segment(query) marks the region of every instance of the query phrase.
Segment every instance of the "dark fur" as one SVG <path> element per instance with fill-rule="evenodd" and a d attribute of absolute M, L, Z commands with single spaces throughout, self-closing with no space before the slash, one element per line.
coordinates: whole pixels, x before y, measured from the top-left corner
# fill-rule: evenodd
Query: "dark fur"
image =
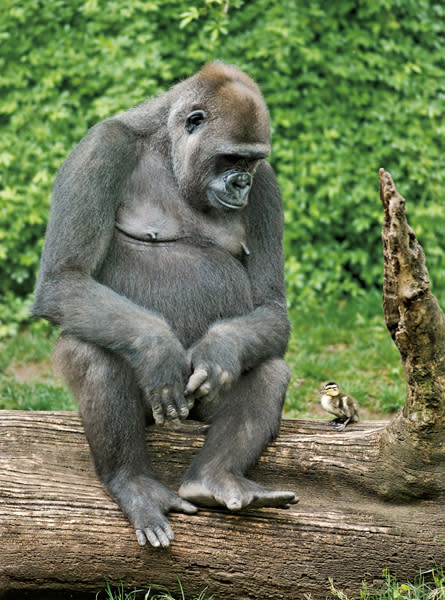
<path fill-rule="evenodd" d="M 186 500 L 207 504 L 222 504 L 234 510 L 249 504 L 282 506 L 297 500 L 291 492 L 268 490 L 242 477 L 268 443 L 277 433 L 289 373 L 282 359 L 289 334 L 283 275 L 281 198 L 274 175 L 265 158 L 269 150 L 269 126 L 266 108 L 255 82 L 233 67 L 214 62 L 159 97 L 93 127 L 60 168 L 54 187 L 52 210 L 37 284 L 34 314 L 45 317 L 64 331 L 56 347 L 56 360 L 76 396 L 99 476 L 134 526 L 140 543 L 167 546 L 173 536 L 165 514 L 171 510 L 193 512 L 196 508 Z M 186 418 L 191 410 L 191 415 L 212 424 L 206 443 L 186 474 L 178 496 L 154 478 L 144 444 L 145 417 L 161 422 Z M 198 109 L 204 112 L 206 120 L 195 129 L 186 123 L 189 114 Z M 239 209 L 220 204 L 221 200 L 240 204 Z"/>

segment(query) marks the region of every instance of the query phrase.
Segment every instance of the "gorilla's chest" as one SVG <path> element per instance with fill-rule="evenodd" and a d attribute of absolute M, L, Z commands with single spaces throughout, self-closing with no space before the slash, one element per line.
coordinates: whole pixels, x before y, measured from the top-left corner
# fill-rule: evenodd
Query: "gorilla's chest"
<path fill-rule="evenodd" d="M 242 211 L 221 211 L 212 214 L 196 210 L 187 204 L 181 196 L 169 169 L 154 158 L 141 162 L 125 185 L 121 203 L 115 217 L 115 231 L 107 257 L 98 276 L 101 282 L 132 301 L 163 316 L 175 331 L 183 343 L 188 346 L 201 336 L 214 321 L 244 314 L 252 310 L 251 286 L 245 266 L 248 254 Z"/>
<path fill-rule="evenodd" d="M 149 167 L 156 173 L 155 177 L 146 176 L 148 165 L 141 162 L 126 184 L 121 204 L 116 214 L 116 228 L 137 240 L 158 243 L 194 238 L 210 242 L 226 250 L 235 257 L 240 257 L 247 251 L 246 236 L 242 213 L 234 211 L 204 212 L 194 209 L 183 200 L 169 169 L 157 163 L 153 166 L 151 158 Z"/>

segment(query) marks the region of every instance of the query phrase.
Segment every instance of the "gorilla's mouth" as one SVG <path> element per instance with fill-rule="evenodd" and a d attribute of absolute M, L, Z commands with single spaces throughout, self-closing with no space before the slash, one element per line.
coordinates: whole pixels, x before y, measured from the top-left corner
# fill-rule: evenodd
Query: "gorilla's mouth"
<path fill-rule="evenodd" d="M 234 198 L 228 195 L 222 193 L 218 193 L 213 190 L 209 190 L 208 193 L 210 202 L 215 205 L 215 201 L 224 207 L 234 210 L 239 210 L 243 208 L 247 205 L 247 195 L 242 198 Z"/>
<path fill-rule="evenodd" d="M 207 195 L 209 203 L 215 207 L 221 206 L 233 210 L 238 210 L 242 209 L 247 205 L 248 197 L 252 184 L 252 174 L 248 171 L 233 167 L 224 171 L 212 179 L 207 186 Z"/>

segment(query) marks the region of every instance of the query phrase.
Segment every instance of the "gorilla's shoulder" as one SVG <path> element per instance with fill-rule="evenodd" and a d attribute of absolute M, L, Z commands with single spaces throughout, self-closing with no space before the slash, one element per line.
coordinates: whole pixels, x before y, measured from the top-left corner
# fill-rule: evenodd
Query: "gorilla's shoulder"
<path fill-rule="evenodd" d="M 98 123 L 89 129 L 87 134 L 84 139 L 94 139 L 97 144 L 106 143 L 111 145 L 115 145 L 126 141 L 133 140 L 137 136 L 137 132 L 133 128 L 118 117 L 111 117 Z"/>

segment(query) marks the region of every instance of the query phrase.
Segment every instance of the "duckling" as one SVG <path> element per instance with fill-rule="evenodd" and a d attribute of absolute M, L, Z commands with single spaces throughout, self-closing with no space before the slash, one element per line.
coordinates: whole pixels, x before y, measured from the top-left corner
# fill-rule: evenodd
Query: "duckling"
<path fill-rule="evenodd" d="M 333 425 L 337 431 L 343 431 L 350 422 L 359 422 L 358 407 L 357 401 L 352 397 L 341 392 L 337 383 L 333 382 L 328 382 L 322 386 L 320 391 L 321 397 L 321 405 L 324 410 L 336 416 L 336 418 L 329 423 Z"/>

